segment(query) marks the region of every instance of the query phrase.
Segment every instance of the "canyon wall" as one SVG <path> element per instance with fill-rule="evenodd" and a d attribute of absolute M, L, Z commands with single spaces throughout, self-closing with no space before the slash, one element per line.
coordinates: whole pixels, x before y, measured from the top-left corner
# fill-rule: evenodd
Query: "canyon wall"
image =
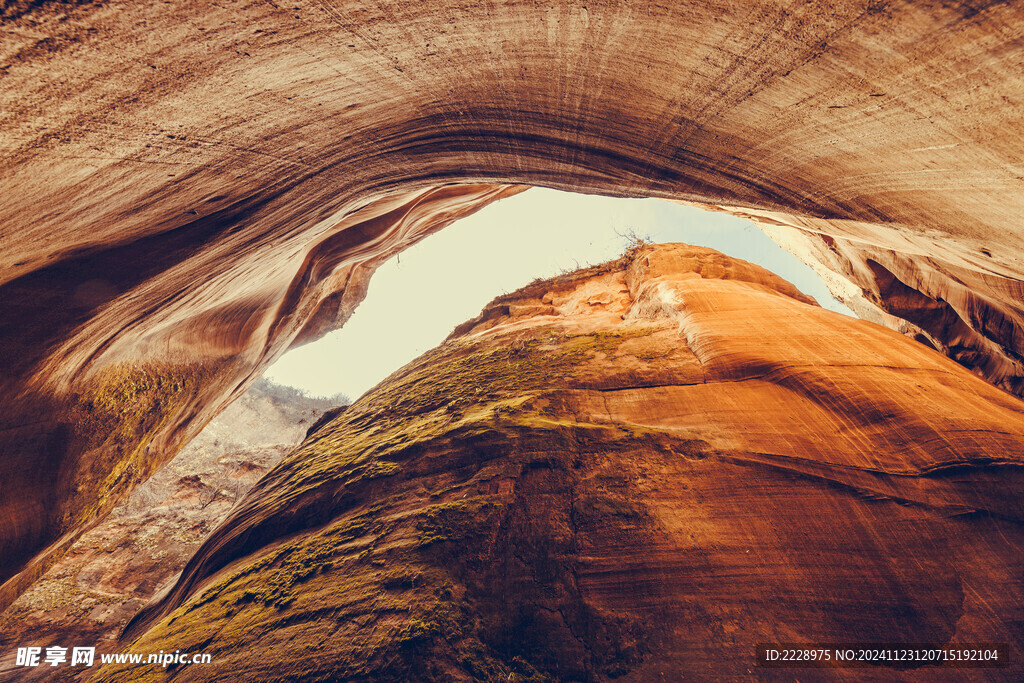
<path fill-rule="evenodd" d="M 129 619 L 156 594 L 168 586 L 209 533 L 225 517 L 234 503 L 269 469 L 296 446 L 326 410 L 334 408 L 339 401 L 304 397 L 298 391 L 260 380 L 215 419 L 152 478 L 134 490 L 126 502 L 112 511 L 105 521 L 81 536 L 60 559 L 6 610 L 0 614 L 0 681 L 85 680 L 96 671 L 85 667 L 18 667 L 14 653 L 20 647 L 72 647 L 86 645 L 96 647 L 98 653 L 119 651 L 118 637 Z"/>
<path fill-rule="evenodd" d="M 634 2 L 320 1 L 15 2 L 0 6 L 0 389 L 7 399 L 0 426 L 0 604 L 7 603 L 285 351 L 345 321 L 379 260 L 480 206 L 529 185 L 625 196 L 656 196 L 772 213 L 802 232 L 792 242 L 864 293 L 864 299 L 1002 387 L 1020 391 L 1022 243 L 1024 136 L 1021 129 L 1024 14 L 1021 2 L 859 1 Z M 823 253 L 826 237 L 840 246 L 835 257 Z"/>
<path fill-rule="evenodd" d="M 678 680 L 751 674 L 756 642 L 1002 642 L 1019 652 L 1024 611 L 1024 402 L 993 387 L 934 350 L 878 325 L 826 311 L 775 275 L 757 266 L 686 244 L 636 248 L 621 260 L 529 286 L 495 301 L 441 345 L 399 370 L 311 435 L 258 483 L 190 560 L 177 584 L 129 624 L 130 652 L 209 652 L 213 664 L 176 667 L 174 680 Z M 900 680 L 956 680 L 980 673 L 914 665 L 854 675 Z M 99 673 L 103 681 L 162 680 L 158 666 L 111 665 Z M 989 669 L 989 680 L 1016 680 L 1020 669 Z"/>

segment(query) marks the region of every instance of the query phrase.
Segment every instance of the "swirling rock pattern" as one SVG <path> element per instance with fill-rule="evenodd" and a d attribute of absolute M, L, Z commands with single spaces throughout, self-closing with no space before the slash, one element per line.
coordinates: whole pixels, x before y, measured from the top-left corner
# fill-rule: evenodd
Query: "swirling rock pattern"
<path fill-rule="evenodd" d="M 618 261 L 535 284 L 496 300 L 440 346 L 404 367 L 314 433 L 259 482 L 188 563 L 177 585 L 129 624 L 130 651 L 210 652 L 214 664 L 178 668 L 175 680 L 654 680 L 747 674 L 757 642 L 1007 642 L 1019 649 L 1024 611 L 1024 505 L 1024 402 L 995 388 L 939 353 L 881 326 L 825 311 L 775 275 L 753 265 L 685 244 L 637 248 Z M 147 665 L 101 670 L 103 681 L 140 680 L 164 675 Z M 890 679 L 918 680 L 928 671 L 912 668 L 883 673 Z M 1020 671 L 990 670 L 1010 681 Z"/>
<path fill-rule="evenodd" d="M 779 213 L 871 252 L 892 252 L 892 259 L 869 257 L 911 290 L 915 270 L 928 270 L 923 300 L 853 261 L 857 285 L 1000 386 L 1018 390 L 1019 284 L 1023 277 L 1020 218 L 1024 213 L 1021 44 L 1024 20 L 1020 2 L 748 0 L 691 3 L 422 1 L 164 2 L 17 0 L 0 7 L 0 357 L 0 390 L 7 399 L 0 429 L 0 605 L 11 599 L 76 537 L 165 461 L 285 349 L 340 323 L 355 305 L 377 258 L 522 184 L 619 195 L 668 197 Z M 935 307 L 948 279 L 966 290 Z"/>
<path fill-rule="evenodd" d="M 0 318 L 10 322 L 0 340 L 11 358 L 0 381 L 12 401 L 0 420 L 0 454 L 6 470 L 0 481 L 0 574 L 0 607 L 5 606 L 62 554 L 84 529 L 98 522 L 239 394 L 287 349 L 340 326 L 360 303 L 375 267 L 407 245 L 501 197 L 520 191 L 512 186 L 462 185 L 409 193 L 377 201 L 324 224 L 318 240 L 299 248 L 280 239 L 228 246 L 207 231 L 224 227 L 215 221 L 200 221 L 158 237 L 86 254 L 4 284 Z"/>

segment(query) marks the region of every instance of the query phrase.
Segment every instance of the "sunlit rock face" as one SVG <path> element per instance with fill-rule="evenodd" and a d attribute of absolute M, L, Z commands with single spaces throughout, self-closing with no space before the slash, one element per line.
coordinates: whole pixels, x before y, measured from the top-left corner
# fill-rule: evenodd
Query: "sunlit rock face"
<path fill-rule="evenodd" d="M 675 680 L 749 673 L 757 642 L 1006 642 L 1021 647 L 1024 612 L 1024 505 L 1024 403 L 983 381 L 939 353 L 882 326 L 825 311 L 778 277 L 754 265 L 686 244 L 636 248 L 618 261 L 532 285 L 494 301 L 441 345 L 403 368 L 311 435 L 254 488 L 190 561 L 177 585 L 129 625 L 132 652 L 209 652 L 214 664 L 178 668 L 179 680 Z M 103 680 L 140 680 L 152 666 L 102 670 Z M 886 670 L 887 679 L 919 680 L 920 670 Z"/>
<path fill-rule="evenodd" d="M 1019 283 L 1024 277 L 1020 220 L 1024 212 L 1021 46 L 1024 18 L 1018 3 L 891 2 L 524 2 L 250 2 L 62 3 L 43 1 L 4 4 L 0 49 L 0 390 L 7 399 L 0 423 L 0 567 L 0 605 L 15 595 L 75 538 L 150 474 L 284 350 L 344 321 L 378 259 L 523 183 L 588 192 L 673 198 L 774 212 L 810 231 L 848 240 L 870 258 L 920 297 L 850 261 L 875 304 L 923 329 L 935 344 L 1006 388 L 1019 388 Z"/>
<path fill-rule="evenodd" d="M 768 211 L 704 205 L 703 207 L 750 219 L 779 244 L 814 268 L 826 283 L 833 294 L 861 317 L 887 326 L 939 350 L 993 384 L 1020 397 L 1024 395 L 1024 281 L 998 265 L 994 247 L 980 247 L 975 255 L 936 246 L 910 235 L 900 237 L 905 253 L 860 238 L 857 234 L 840 231 L 827 234 L 831 223 L 817 219 L 795 217 Z"/>

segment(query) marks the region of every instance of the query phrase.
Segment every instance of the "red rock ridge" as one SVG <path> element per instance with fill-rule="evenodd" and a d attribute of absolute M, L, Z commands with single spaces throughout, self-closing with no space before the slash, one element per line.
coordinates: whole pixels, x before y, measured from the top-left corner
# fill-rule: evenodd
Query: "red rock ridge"
<path fill-rule="evenodd" d="M 889 329 L 821 309 L 780 278 L 756 266 L 687 244 L 637 248 L 619 261 L 535 284 L 496 300 L 439 347 L 405 366 L 311 436 L 262 480 L 188 563 L 176 587 L 137 616 L 128 633 L 131 652 L 205 651 L 214 664 L 177 669 L 180 680 L 510 680 L 648 680 L 749 675 L 757 642 L 1009 642 L 1014 651 L 1024 643 L 1017 625 L 1024 614 L 1021 486 L 1024 482 L 1024 402 L 989 385 L 944 356 Z M 959 672 L 911 667 L 849 675 L 918 681 L 924 674 L 956 679 Z M 100 672 L 104 680 L 147 680 L 147 667 L 111 667 Z M 987 670 L 993 680 L 1014 680 L 1019 670 Z"/>
<path fill-rule="evenodd" d="M 993 384 L 1018 396 L 1024 396 L 1024 279 L 1011 264 L 1017 258 L 1001 256 L 1014 253 L 989 240 L 979 240 L 970 251 L 958 251 L 908 237 L 900 238 L 910 254 L 885 247 L 874 228 L 855 224 L 847 225 L 841 237 L 820 232 L 829 229 L 824 222 L 767 212 L 703 205 L 707 209 L 722 211 L 752 220 L 779 244 L 814 268 L 827 284 L 835 297 L 857 312 L 858 316 L 887 326 L 939 350 Z"/>

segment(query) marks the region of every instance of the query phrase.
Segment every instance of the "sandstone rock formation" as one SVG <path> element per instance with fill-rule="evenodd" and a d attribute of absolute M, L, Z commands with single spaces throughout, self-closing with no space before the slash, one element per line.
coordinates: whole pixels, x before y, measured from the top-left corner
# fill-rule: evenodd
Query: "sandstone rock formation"
<path fill-rule="evenodd" d="M 849 236 L 830 236 L 820 231 L 827 225 L 824 221 L 788 216 L 773 212 L 704 205 L 707 209 L 724 211 L 752 221 L 778 243 L 814 268 L 827 284 L 835 297 L 857 312 L 861 318 L 878 322 L 936 348 L 997 386 L 1021 397 L 1024 393 L 1024 281 L 993 266 L 991 248 L 980 248 L 980 258 L 949 252 L 937 259 L 932 255 L 936 250 L 921 247 L 919 240 L 905 239 L 910 255 Z"/>
<path fill-rule="evenodd" d="M 1023 10 L 1020 2 L 842 0 L 825 4 L 780 0 L 649 3 L 621 0 L 489 3 L 409 0 L 381 3 L 169 0 L 160 3 L 13 1 L 0 7 L 0 390 L 7 399 L 0 427 L 0 605 L 6 603 L 253 380 L 280 352 L 345 320 L 378 259 L 523 183 L 618 195 L 667 197 L 770 212 L 800 226 L 817 254 L 819 233 L 846 240 L 833 263 L 877 305 L 915 325 L 938 346 L 1006 388 L 1019 390 L 1024 136 L 1021 132 Z"/>
<path fill-rule="evenodd" d="M 83 535 L 69 551 L 0 616 L 0 681 L 87 679 L 96 670 L 85 667 L 17 667 L 15 655 L 17 647 L 95 646 L 100 653 L 120 650 L 117 638 L 128 620 L 174 578 L 207 535 L 223 519 L 237 498 L 301 441 L 307 430 L 335 401 L 307 398 L 295 391 L 261 380 L 216 418 L 169 463 L 133 493 L 125 504 L 114 509 L 105 522 Z"/>
<path fill-rule="evenodd" d="M 186 566 L 176 586 L 133 621 L 131 652 L 210 652 L 213 664 L 176 667 L 174 680 L 675 680 L 748 674 L 757 642 L 1009 642 L 1016 653 L 1024 643 L 1024 501 L 1024 402 L 991 386 L 930 348 L 885 328 L 823 310 L 783 280 L 759 267 L 685 244 L 637 248 L 618 261 L 528 286 L 496 300 L 441 345 L 403 368 L 313 433 L 253 488 Z M 912 667 L 866 673 L 889 680 L 956 680 L 961 672 Z M 103 681 L 159 680 L 155 666 L 111 666 L 101 671 Z M 993 680 L 1019 680 L 1018 670 L 988 670 Z"/>
<path fill-rule="evenodd" d="M 322 226 L 319 243 L 305 250 L 297 273 L 280 264 L 275 268 L 264 247 L 292 252 L 298 248 L 276 237 L 245 246 L 251 235 L 215 240 L 208 230 L 223 230 L 223 222 L 202 219 L 163 238 L 137 240 L 128 245 L 92 252 L 5 284 L 0 301 L 0 348 L 9 362 L 0 372 L 0 387 L 12 400 L 0 419 L 0 456 L 5 471 L 0 481 L 0 582 L 0 608 L 6 606 L 72 544 L 84 528 L 97 523 L 139 483 L 145 480 L 287 349 L 341 325 L 362 299 L 372 271 L 392 253 L 516 188 L 470 185 L 422 191 L 378 201 Z"/>

